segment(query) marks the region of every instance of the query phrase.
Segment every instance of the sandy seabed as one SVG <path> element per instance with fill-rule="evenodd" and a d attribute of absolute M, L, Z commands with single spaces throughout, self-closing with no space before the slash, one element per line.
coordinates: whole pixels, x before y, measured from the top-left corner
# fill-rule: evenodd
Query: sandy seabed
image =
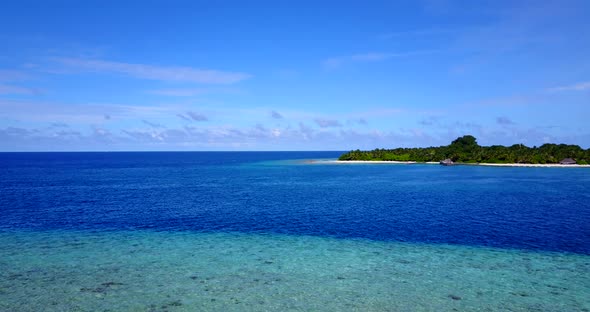
<path fill-rule="evenodd" d="M 105 233 L 54 231 L 0 232 L 0 311 L 251 311 L 589 311 L 590 256 L 580 254 L 517 250 L 440 244 L 409 243 L 270 234 L 167 232 L 147 231 L 116 231 Z"/>

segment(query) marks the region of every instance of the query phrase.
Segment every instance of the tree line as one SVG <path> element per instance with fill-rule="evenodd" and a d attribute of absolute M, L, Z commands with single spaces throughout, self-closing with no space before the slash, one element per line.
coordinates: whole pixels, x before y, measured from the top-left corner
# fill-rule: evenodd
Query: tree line
<path fill-rule="evenodd" d="M 470 163 L 517 163 L 540 164 L 552 164 L 557 163 L 566 158 L 572 158 L 579 164 L 588 164 L 590 160 L 590 149 L 585 150 L 576 145 L 556 144 L 544 144 L 538 147 L 528 147 L 522 144 L 515 144 L 508 147 L 499 145 L 483 146 L 478 145 L 476 138 L 470 135 L 465 135 L 454 140 L 450 145 L 437 147 L 415 148 L 377 149 L 370 151 L 353 150 L 340 156 L 338 160 L 395 161 L 437 162 L 446 159 L 450 159 L 455 162 Z"/>

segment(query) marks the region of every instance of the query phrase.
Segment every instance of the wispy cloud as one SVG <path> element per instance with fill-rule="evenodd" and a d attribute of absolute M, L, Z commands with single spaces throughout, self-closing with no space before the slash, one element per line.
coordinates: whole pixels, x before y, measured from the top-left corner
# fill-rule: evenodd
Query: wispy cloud
<path fill-rule="evenodd" d="M 385 40 L 403 37 L 431 36 L 443 35 L 450 34 L 457 32 L 458 31 L 453 29 L 437 28 L 433 28 L 429 29 L 420 29 L 401 31 L 386 33 L 378 36 L 379 39 L 383 39 Z"/>
<path fill-rule="evenodd" d="M 525 106 L 545 101 L 547 100 L 535 94 L 518 94 L 504 97 L 489 98 L 465 103 L 460 105 L 462 107 L 476 107 L 481 106 L 485 107 L 502 106 L 510 106 L 508 107 L 517 106 Z"/>
<path fill-rule="evenodd" d="M 340 58 L 332 57 L 334 58 L 329 58 L 322 61 L 322 66 L 327 69 L 335 69 L 339 68 L 344 62 L 345 60 L 344 58 Z"/>
<path fill-rule="evenodd" d="M 440 52 L 437 50 L 425 50 L 421 51 L 415 51 L 395 53 L 379 52 L 370 52 L 339 57 L 335 57 L 329 58 L 323 61 L 322 64 L 326 69 L 336 69 L 348 63 L 357 62 L 375 62 L 388 60 L 394 58 L 430 54 Z"/>
<path fill-rule="evenodd" d="M 189 121 L 195 121 L 199 122 L 204 121 L 208 121 L 208 117 L 202 114 L 191 111 L 189 111 L 184 114 L 177 114 L 177 116 L 184 120 Z"/>
<path fill-rule="evenodd" d="M 20 86 L 14 85 L 14 82 L 18 82 L 30 79 L 30 75 L 22 71 L 14 70 L 0 70 L 0 94 L 9 94 L 32 95 L 38 95 L 42 93 L 41 89 Z"/>
<path fill-rule="evenodd" d="M 27 79 L 31 77 L 26 73 L 22 71 L 14 70 L 0 70 L 0 82 L 10 82 L 26 80 Z"/>
<path fill-rule="evenodd" d="M 232 84 L 252 77 L 248 73 L 213 70 L 199 69 L 191 67 L 169 66 L 156 66 L 152 65 L 118 62 L 94 59 L 68 58 L 53 58 L 54 61 L 65 67 L 65 72 L 84 72 L 111 73 L 120 74 L 142 79 L 178 82 L 207 83 L 205 84 Z"/>
<path fill-rule="evenodd" d="M 370 62 L 386 60 L 386 59 L 397 56 L 396 54 L 386 53 L 367 53 L 363 54 L 358 54 L 350 56 L 350 60 L 355 61 L 366 62 Z"/>
<path fill-rule="evenodd" d="M 188 107 L 170 105 L 152 106 L 125 105 L 110 103 L 85 103 L 78 105 L 74 105 L 70 103 L 51 102 L 34 100 L 12 100 L 0 98 L 0 116 L 25 122 L 58 123 L 66 123 L 74 128 L 83 125 L 94 124 L 115 123 L 126 120 L 138 121 L 142 119 L 149 120 L 167 118 L 173 119 L 174 114 L 179 111 L 187 111 Z"/>
<path fill-rule="evenodd" d="M 66 128 L 70 127 L 65 123 L 61 122 L 55 122 L 51 123 L 50 127 L 55 128 Z"/>
<path fill-rule="evenodd" d="M 186 113 L 192 120 L 197 121 L 206 121 L 209 119 L 204 115 L 199 113 L 195 113 L 195 112 L 190 111 Z"/>
<path fill-rule="evenodd" d="M 511 125 L 515 125 L 515 123 L 510 119 L 506 117 L 501 116 L 496 118 L 496 123 L 500 125 L 506 126 Z"/>
<path fill-rule="evenodd" d="M 297 127 L 285 126 L 281 128 L 272 128 L 259 124 L 244 127 L 224 126 L 198 126 L 187 125 L 174 128 L 111 128 L 95 125 L 77 130 L 69 128 L 52 128 L 0 127 L 0 150 L 12 151 L 17 150 L 126 150 L 132 149 L 141 150 L 261 150 L 276 149 L 277 144 L 294 149 L 341 150 L 358 148 L 363 149 L 446 145 L 458 136 L 468 133 L 476 136 L 481 145 L 524 143 L 531 146 L 551 142 L 582 142 L 586 147 L 590 142 L 590 134 L 583 132 L 570 137 L 561 137 L 531 128 L 503 128 L 502 130 L 487 128 L 471 123 L 456 122 L 449 125 L 447 131 L 428 132 L 423 129 L 400 129 L 396 131 L 381 131 L 377 130 L 363 131 L 342 128 L 329 130 L 313 128 L 301 123 Z"/>
<path fill-rule="evenodd" d="M 185 97 L 200 95 L 208 92 L 208 90 L 200 88 L 176 88 L 172 89 L 162 89 L 152 90 L 148 91 L 148 93 L 158 95 L 168 96 Z"/>
<path fill-rule="evenodd" d="M 360 125 L 368 125 L 368 123 L 366 119 L 364 118 L 355 118 L 351 119 L 348 119 L 346 123 L 349 125 L 359 124 Z"/>
<path fill-rule="evenodd" d="M 590 81 L 585 81 L 587 82 L 581 82 L 574 84 L 565 86 L 561 86 L 547 89 L 547 91 L 551 92 L 572 91 L 583 91 L 590 90 Z"/>
<path fill-rule="evenodd" d="M 73 137 L 76 138 L 81 136 L 82 134 L 81 132 L 73 130 L 59 130 L 54 133 L 56 135 L 54 136 L 65 138 L 69 137 Z"/>
<path fill-rule="evenodd" d="M 38 89 L 11 85 L 4 84 L 0 84 L 0 94 L 12 94 L 33 95 L 38 95 L 42 93 L 42 91 Z"/>
<path fill-rule="evenodd" d="M 479 68 L 497 63 L 502 64 L 509 62 L 506 57 L 517 51 L 521 55 L 530 55 L 532 60 L 543 54 L 545 49 L 551 51 L 558 47 L 560 51 L 572 51 L 580 48 L 579 39 L 579 34 L 587 30 L 587 11 L 572 3 L 568 5 L 553 1 L 538 1 L 534 6 L 525 1 L 513 1 L 510 10 L 488 10 L 480 11 L 489 22 L 474 24 L 459 31 L 448 41 L 448 49 L 454 53 L 465 55 L 463 59 L 450 70 L 457 73 L 477 72 Z M 582 57 L 578 57 L 576 53 L 566 53 L 569 57 L 557 61 L 571 61 L 575 59 L 580 63 L 587 63 L 587 54 L 581 53 Z M 528 61 L 520 61 L 513 64 L 515 70 L 521 65 L 528 64 Z M 462 12 L 455 2 L 455 8 L 449 12 Z"/>
<path fill-rule="evenodd" d="M 164 128 L 166 127 L 160 124 L 151 122 L 146 120 L 142 120 L 143 123 L 153 128 Z"/>
<path fill-rule="evenodd" d="M 340 127 L 343 125 L 337 120 L 328 119 L 318 118 L 314 119 L 314 120 L 317 125 L 322 128 L 336 127 Z"/>
<path fill-rule="evenodd" d="M 440 121 L 440 117 L 436 116 L 429 116 L 419 121 L 419 124 L 423 126 L 433 126 L 438 125 Z"/>
<path fill-rule="evenodd" d="M 270 114 L 272 118 L 277 119 L 283 119 L 283 115 L 278 112 L 273 110 Z"/>
<path fill-rule="evenodd" d="M 412 112 L 406 108 L 374 108 L 376 109 L 371 109 L 366 111 L 358 112 L 354 113 L 354 117 L 367 118 L 381 118 L 386 116 L 399 115 L 399 114 Z M 418 111 L 412 111 L 414 113 L 418 113 Z"/>
<path fill-rule="evenodd" d="M 182 114 L 176 114 L 176 116 L 186 121 L 191 121 L 191 119 L 189 117 Z"/>

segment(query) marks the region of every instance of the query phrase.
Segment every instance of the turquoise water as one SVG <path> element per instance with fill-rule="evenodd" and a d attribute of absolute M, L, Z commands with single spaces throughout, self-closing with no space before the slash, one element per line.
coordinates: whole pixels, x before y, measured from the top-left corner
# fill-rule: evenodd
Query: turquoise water
<path fill-rule="evenodd" d="M 590 311 L 590 170 L 566 168 L 495 168 L 471 166 L 397 165 L 337 165 L 306 160 L 337 157 L 335 152 L 287 152 L 283 153 L 0 153 L 0 311 Z"/>
<path fill-rule="evenodd" d="M 590 307 L 590 257 L 583 255 L 543 252 L 532 252 L 447 245 L 414 244 L 301 236 L 228 233 L 192 233 L 134 231 L 105 233 L 66 232 L 0 233 L 0 310 L 8 311 L 246 311 L 451 311 L 455 309 L 463 311 L 587 311 Z"/>

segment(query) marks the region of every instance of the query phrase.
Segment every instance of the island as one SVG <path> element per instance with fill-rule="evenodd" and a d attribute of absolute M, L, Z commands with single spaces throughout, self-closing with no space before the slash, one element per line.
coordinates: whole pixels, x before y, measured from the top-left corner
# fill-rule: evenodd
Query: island
<path fill-rule="evenodd" d="M 583 149 L 578 145 L 555 144 L 546 143 L 540 146 L 528 147 L 522 144 L 515 144 L 508 147 L 499 145 L 487 146 L 480 146 L 473 135 L 465 135 L 456 139 L 446 146 L 419 148 L 376 149 L 369 151 L 354 150 L 343 154 L 339 157 L 338 162 L 395 162 L 412 163 L 416 162 L 425 163 L 439 163 L 443 165 L 464 164 L 503 165 L 540 165 L 587 166 L 590 161 L 590 149 Z"/>

